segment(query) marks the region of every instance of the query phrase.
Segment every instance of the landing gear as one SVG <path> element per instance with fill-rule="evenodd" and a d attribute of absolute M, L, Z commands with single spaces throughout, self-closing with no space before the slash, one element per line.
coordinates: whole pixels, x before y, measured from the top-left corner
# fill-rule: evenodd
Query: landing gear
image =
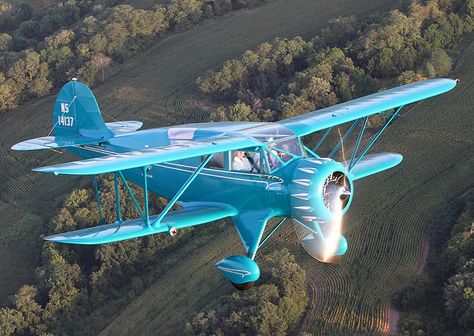
<path fill-rule="evenodd" d="M 256 282 L 257 281 L 252 281 L 250 282 L 239 284 L 231 282 L 232 285 L 239 290 L 243 291 L 246 290 L 247 290 L 255 286 Z"/>
<path fill-rule="evenodd" d="M 231 256 L 222 260 L 215 264 L 215 266 L 223 275 L 227 280 L 229 280 L 234 287 L 240 290 L 246 290 L 251 288 L 254 286 L 260 275 L 260 270 L 258 266 L 255 261 L 248 257 L 244 256 Z"/>

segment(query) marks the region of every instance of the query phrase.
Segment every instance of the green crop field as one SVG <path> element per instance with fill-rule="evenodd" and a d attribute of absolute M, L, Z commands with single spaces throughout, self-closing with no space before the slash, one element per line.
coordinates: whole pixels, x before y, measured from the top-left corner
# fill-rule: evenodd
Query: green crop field
<path fill-rule="evenodd" d="M 400 167 L 357 184 L 355 201 L 347 218 L 345 233 L 350 245 L 349 253 L 338 266 L 324 266 L 311 259 L 296 245 L 291 226 L 286 227 L 261 253 L 286 244 L 295 252 L 307 271 L 311 300 L 301 330 L 317 334 L 386 333 L 390 330 L 390 297 L 418 267 L 423 253 L 423 241 L 426 218 L 448 195 L 464 190 L 473 179 L 472 164 L 472 118 L 469 113 L 472 102 L 474 46 L 470 46 L 459 63 L 454 74 L 462 79 L 460 87 L 453 93 L 420 104 L 388 130 L 374 149 L 396 151 L 404 154 L 405 160 Z M 365 15 L 375 11 L 384 11 L 397 5 L 398 1 L 372 1 L 291 0 L 273 2 L 255 9 L 241 11 L 207 21 L 188 31 L 167 38 L 123 65 L 113 77 L 95 90 L 103 112 L 118 119 L 145 121 L 145 128 L 177 123 L 206 120 L 208 112 L 203 108 L 193 81 L 206 70 L 219 66 L 222 62 L 275 37 L 314 36 L 332 18 L 339 15 Z M 51 127 L 51 111 L 54 97 L 49 97 L 0 116 L 1 133 L 0 174 L 0 222 L 2 242 L 11 235 L 25 244 L 0 245 L 0 252 L 8 257 L 0 263 L 3 297 L 32 277 L 37 256 L 38 231 L 31 229 L 41 225 L 51 217 L 65 193 L 83 180 L 75 178 L 47 176 L 31 173 L 30 168 L 59 160 L 66 161 L 70 156 L 50 152 L 13 154 L 7 149 L 18 140 L 47 134 Z M 233 290 L 213 268 L 213 263 L 221 258 L 241 251 L 240 240 L 229 222 L 229 228 L 206 241 L 194 241 L 167 260 L 170 270 L 116 316 L 108 316 L 107 312 L 99 312 L 98 317 L 112 322 L 102 333 L 108 335 L 177 334 L 183 329 L 183 322 L 217 296 Z M 103 325 L 90 316 L 91 324 Z M 29 252 L 25 252 L 25 246 L 31 247 Z"/>

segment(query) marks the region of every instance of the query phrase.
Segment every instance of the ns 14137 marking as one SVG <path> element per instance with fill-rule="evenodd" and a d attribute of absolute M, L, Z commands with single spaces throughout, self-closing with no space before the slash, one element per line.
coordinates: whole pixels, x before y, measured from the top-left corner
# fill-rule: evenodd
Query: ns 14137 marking
<path fill-rule="evenodd" d="M 71 127 L 74 125 L 74 117 L 64 116 L 58 116 L 58 126 L 62 126 Z"/>

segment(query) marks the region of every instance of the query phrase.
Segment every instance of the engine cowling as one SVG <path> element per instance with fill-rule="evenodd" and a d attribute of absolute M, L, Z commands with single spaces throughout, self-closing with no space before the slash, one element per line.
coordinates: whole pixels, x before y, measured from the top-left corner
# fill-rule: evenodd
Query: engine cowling
<path fill-rule="evenodd" d="M 325 263 L 333 263 L 337 261 L 346 253 L 348 245 L 346 239 L 341 235 L 342 215 L 349 209 L 353 193 L 353 184 L 347 169 L 342 163 L 326 158 L 301 159 L 297 164 L 293 174 L 293 179 L 289 187 L 291 201 L 292 217 L 297 220 L 296 232 L 303 246 L 309 254 L 316 259 Z"/>
<path fill-rule="evenodd" d="M 300 159 L 294 170 L 293 177 L 290 187 L 290 199 L 292 211 L 292 217 L 303 222 L 315 220 L 328 222 L 332 220 L 342 211 L 343 215 L 349 208 L 352 200 L 353 192 L 353 184 L 349 174 L 345 166 L 341 163 L 331 159 L 325 158 Z"/>

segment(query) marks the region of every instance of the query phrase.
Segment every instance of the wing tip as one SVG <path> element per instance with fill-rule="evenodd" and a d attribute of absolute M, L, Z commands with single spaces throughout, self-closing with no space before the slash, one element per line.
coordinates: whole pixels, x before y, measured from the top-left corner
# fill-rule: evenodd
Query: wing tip
<path fill-rule="evenodd" d="M 51 173 L 57 176 L 58 174 L 59 176 L 60 172 L 51 168 L 52 167 L 47 166 L 45 167 L 41 167 L 33 168 L 32 171 L 44 173 Z"/>

